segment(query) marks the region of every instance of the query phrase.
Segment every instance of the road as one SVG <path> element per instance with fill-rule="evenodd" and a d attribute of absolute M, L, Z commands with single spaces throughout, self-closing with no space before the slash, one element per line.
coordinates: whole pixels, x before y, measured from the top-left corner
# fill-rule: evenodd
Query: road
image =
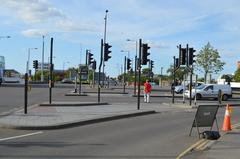
<path fill-rule="evenodd" d="M 0 105 L 0 113 L 6 112 L 15 108 L 23 107 L 24 105 L 24 88 L 22 87 L 0 87 L 0 96 L 1 100 Z M 68 85 L 66 86 L 61 88 L 57 87 L 52 89 L 52 101 L 69 101 L 90 102 L 97 102 L 97 94 L 90 93 L 89 96 L 76 96 L 78 97 L 70 96 L 65 96 L 65 94 L 71 92 L 69 91 L 73 91 L 73 84 L 72 86 L 71 84 L 72 88 Z M 37 104 L 49 101 L 49 88 L 44 88 L 34 87 L 29 91 L 28 96 L 28 104 L 30 105 Z M 134 103 L 138 102 L 136 97 L 132 97 L 132 89 L 131 91 L 127 89 L 126 92 L 130 92 L 130 94 L 101 94 L 101 102 L 118 103 Z M 152 98 L 150 102 L 155 103 L 167 102 L 170 100 L 167 98 Z M 121 90 L 117 89 L 115 90 L 110 90 L 108 91 L 118 92 L 122 92 Z M 91 91 L 91 89 L 87 88 L 86 88 L 82 90 L 85 91 Z"/>
<path fill-rule="evenodd" d="M 152 115 L 130 118 L 101 123 L 85 126 L 52 131 L 44 131 L 41 133 L 35 135 L 3 141 L 0 141 L 0 147 L 1 151 L 0 158 L 17 158 L 15 159 L 24 158 L 68 158 L 111 158 L 115 159 L 124 158 L 137 158 L 135 159 L 144 158 L 176 158 L 176 156 L 191 144 L 195 142 L 198 138 L 194 137 L 188 137 L 189 127 L 192 121 L 193 112 L 176 112 L 174 113 L 160 113 Z M 18 130 L 15 130 L 18 135 L 33 133 L 37 131 L 22 131 L 17 133 Z M 1 132 L 0 134 L 6 134 L 0 138 L 6 138 L 7 130 L 3 130 L 6 132 Z"/>
<path fill-rule="evenodd" d="M 115 159 L 128 158 L 176 158 L 182 152 L 198 140 L 195 129 L 192 137 L 188 136 L 195 113 L 195 109 L 172 109 L 172 111 L 164 112 L 159 112 L 156 114 L 150 115 L 111 121 L 95 124 L 65 129 L 46 131 L 30 131 L 4 129 L 0 129 L 0 158 L 60 158 L 111 158 Z M 0 106 L 2 111 L 6 111 L 23 105 L 23 88 L 19 87 L 1 87 L 0 91 L 1 101 Z M 97 95 L 75 97 L 67 97 L 64 95 L 72 89 L 66 88 L 54 88 L 53 93 L 53 101 L 78 101 L 82 102 L 97 101 Z M 30 105 L 48 101 L 48 89 L 44 88 L 33 88 L 29 94 L 29 101 Z M 128 95 L 104 94 L 101 99 L 105 102 L 126 104 L 129 103 L 136 103 L 137 99 Z M 171 103 L 171 98 L 151 98 L 151 104 L 160 106 L 164 103 Z M 240 107 L 233 107 L 232 124 L 239 122 Z M 222 122 L 225 109 L 220 107 L 217 117 L 220 129 Z M 214 101 L 200 101 L 205 103 L 216 102 Z M 179 97 L 175 102 L 182 103 Z M 239 102 L 237 99 L 235 102 Z"/>

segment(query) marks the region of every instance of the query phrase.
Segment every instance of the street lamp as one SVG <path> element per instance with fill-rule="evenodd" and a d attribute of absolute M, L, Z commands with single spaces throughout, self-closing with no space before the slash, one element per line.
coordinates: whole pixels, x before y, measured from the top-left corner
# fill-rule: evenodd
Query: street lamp
<path fill-rule="evenodd" d="M 65 68 L 65 64 L 67 63 L 70 63 L 68 60 L 67 62 L 63 62 L 63 78 L 64 76 L 65 69 L 64 71 Z"/>
<path fill-rule="evenodd" d="M 42 39 L 43 39 L 42 44 L 42 58 L 41 71 L 41 82 L 45 81 L 44 80 L 43 70 L 44 68 L 44 40 L 45 36 L 43 34 Z"/>
<path fill-rule="evenodd" d="M 29 67 L 30 55 L 30 51 L 33 50 L 39 49 L 37 48 L 28 48 L 28 56 L 27 65 L 26 72 L 28 75 L 29 77 Z"/>
<path fill-rule="evenodd" d="M 128 57 L 129 59 L 129 55 L 130 51 L 125 50 L 121 50 L 121 52 L 127 52 L 128 53 Z"/>
<path fill-rule="evenodd" d="M 129 41 L 136 42 L 136 51 L 135 60 L 135 64 L 134 77 L 135 77 L 134 80 L 134 95 L 136 95 L 136 86 L 137 72 L 137 58 L 138 48 L 138 44 L 137 40 L 126 39 L 126 41 Z"/>

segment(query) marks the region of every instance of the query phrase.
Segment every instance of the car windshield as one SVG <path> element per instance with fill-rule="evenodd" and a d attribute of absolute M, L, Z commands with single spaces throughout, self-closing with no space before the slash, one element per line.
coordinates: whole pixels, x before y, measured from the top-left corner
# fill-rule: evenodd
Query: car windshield
<path fill-rule="evenodd" d="M 198 89 L 202 89 L 206 86 L 203 84 L 201 85 L 200 85 L 194 88 Z"/>

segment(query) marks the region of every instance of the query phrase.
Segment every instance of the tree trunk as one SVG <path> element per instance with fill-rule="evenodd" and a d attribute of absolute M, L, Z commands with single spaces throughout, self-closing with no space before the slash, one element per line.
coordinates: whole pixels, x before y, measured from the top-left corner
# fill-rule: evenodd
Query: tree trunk
<path fill-rule="evenodd" d="M 207 72 L 205 72 L 204 77 L 204 82 L 206 85 L 207 79 Z"/>

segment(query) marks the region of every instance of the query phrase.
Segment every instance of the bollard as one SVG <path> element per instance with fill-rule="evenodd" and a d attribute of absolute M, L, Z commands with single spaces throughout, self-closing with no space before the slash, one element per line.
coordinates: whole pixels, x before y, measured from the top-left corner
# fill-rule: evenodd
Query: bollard
<path fill-rule="evenodd" d="M 218 91 L 218 101 L 220 105 L 222 102 L 222 92 L 220 88 Z"/>

